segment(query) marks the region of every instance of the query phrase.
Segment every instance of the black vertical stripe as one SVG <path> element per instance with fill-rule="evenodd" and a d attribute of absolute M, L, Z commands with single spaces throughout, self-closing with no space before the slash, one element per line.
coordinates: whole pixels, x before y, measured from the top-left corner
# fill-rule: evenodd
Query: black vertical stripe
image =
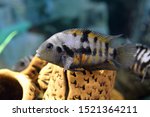
<path fill-rule="evenodd" d="M 150 64 L 150 60 L 147 60 L 149 61 L 145 63 L 141 63 L 141 67 L 140 71 L 143 71 L 144 68 Z M 141 57 L 140 61 L 143 61 L 141 60 L 145 58 L 143 57 L 145 53 L 146 54 L 148 52 L 149 52 L 147 48 L 145 51 L 145 52 Z"/>
<path fill-rule="evenodd" d="M 62 45 L 63 48 L 67 54 L 71 57 L 73 57 L 74 56 L 74 52 L 68 47 L 66 45 Z"/>
<path fill-rule="evenodd" d="M 99 54 L 100 57 L 102 57 L 102 42 L 100 42 Z"/>
<path fill-rule="evenodd" d="M 142 69 L 141 66 L 143 63 L 141 63 L 142 58 L 142 60 L 145 53 L 147 52 L 147 48 L 146 49 L 144 48 L 141 52 L 144 51 L 144 53 L 141 56 L 139 60 L 136 61 L 138 62 L 138 66 L 137 69 L 140 69 L 140 73 Z M 144 51 L 145 50 L 145 51 Z M 137 56 L 138 57 L 138 56 Z M 136 59 L 137 59 L 137 58 Z"/>
<path fill-rule="evenodd" d="M 94 37 L 94 43 L 95 47 L 92 54 L 94 57 L 96 55 L 97 51 L 96 47 L 98 38 L 96 37 Z"/>
<path fill-rule="evenodd" d="M 97 51 L 97 50 L 98 49 L 94 48 L 92 55 L 95 56 Z"/>
<path fill-rule="evenodd" d="M 109 43 L 105 43 L 105 49 L 106 61 L 108 59 L 108 55 Z"/>
<path fill-rule="evenodd" d="M 86 47 L 85 50 L 85 54 L 86 54 L 90 55 L 91 53 L 92 52 L 90 47 Z"/>
<path fill-rule="evenodd" d="M 141 61 L 136 59 L 138 58 L 138 57 L 143 50 L 145 48 L 141 45 L 137 45 L 136 47 L 138 52 L 135 57 L 135 61 L 133 67 L 134 67 L 136 63 L 137 65 L 135 69 L 132 69 L 136 72 L 138 72 L 138 70 L 141 66 Z"/>
<path fill-rule="evenodd" d="M 81 42 L 89 42 L 88 39 L 88 34 L 92 31 L 88 30 L 83 30 L 83 34 L 81 38 Z"/>
<path fill-rule="evenodd" d="M 82 47 L 76 50 L 77 53 L 90 55 L 92 52 L 90 47 L 86 47 L 85 49 L 82 45 Z"/>
<path fill-rule="evenodd" d="M 138 52 L 139 49 L 139 52 L 137 53 L 135 58 L 137 59 L 137 58 L 141 52 L 144 48 L 142 45 L 139 45 L 136 47 Z"/>
<path fill-rule="evenodd" d="M 76 37 L 78 35 L 75 33 L 73 33 L 73 36 Z"/>
<path fill-rule="evenodd" d="M 98 38 L 97 37 L 94 37 L 94 42 L 96 45 Z"/>
<path fill-rule="evenodd" d="M 139 53 L 136 53 L 134 64 L 132 65 L 132 69 L 134 72 L 138 72 L 138 70 L 140 66 L 141 62 L 138 60 L 137 59 L 140 54 L 144 48 L 142 45 L 137 45 L 136 48 L 138 52 Z M 134 68 L 135 64 L 137 64 L 136 68 Z"/>
<path fill-rule="evenodd" d="M 117 50 L 115 48 L 113 51 L 113 59 L 116 59 L 117 54 Z"/>

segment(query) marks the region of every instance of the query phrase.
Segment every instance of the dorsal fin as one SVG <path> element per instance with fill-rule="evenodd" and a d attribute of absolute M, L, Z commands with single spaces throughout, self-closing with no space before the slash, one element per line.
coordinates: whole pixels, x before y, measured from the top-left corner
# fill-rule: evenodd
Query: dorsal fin
<path fill-rule="evenodd" d="M 124 34 L 120 34 L 118 35 L 109 35 L 105 37 L 109 40 L 107 41 L 112 41 L 110 40 L 115 39 L 120 37 Z"/>
<path fill-rule="evenodd" d="M 82 29 L 78 28 L 80 29 L 76 28 L 75 29 L 71 29 L 63 31 L 63 32 L 68 33 L 70 33 L 76 36 L 77 35 L 81 35 L 81 37 L 83 33 L 88 31 L 89 33 L 88 34 L 88 38 L 90 38 L 94 39 L 96 37 L 98 37 L 96 38 L 104 42 L 110 42 L 112 40 L 122 36 L 122 34 L 116 35 L 108 35 L 104 34 L 94 31 L 87 29 Z"/>
<path fill-rule="evenodd" d="M 116 39 L 122 35 L 123 34 L 117 35 L 113 35 L 115 36 L 109 35 L 98 34 L 97 38 L 101 41 L 108 43 L 113 40 Z"/>

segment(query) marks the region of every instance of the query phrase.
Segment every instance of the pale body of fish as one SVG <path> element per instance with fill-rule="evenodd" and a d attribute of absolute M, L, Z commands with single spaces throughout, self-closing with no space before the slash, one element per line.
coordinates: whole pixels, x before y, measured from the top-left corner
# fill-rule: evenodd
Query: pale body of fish
<path fill-rule="evenodd" d="M 150 77 L 150 48 L 148 48 L 148 47 L 141 44 L 137 44 L 136 46 L 137 50 L 135 54 L 134 53 L 134 58 L 135 58 L 134 62 L 131 66 L 130 68 L 131 70 L 132 71 L 140 77 L 144 79 L 149 79 Z"/>

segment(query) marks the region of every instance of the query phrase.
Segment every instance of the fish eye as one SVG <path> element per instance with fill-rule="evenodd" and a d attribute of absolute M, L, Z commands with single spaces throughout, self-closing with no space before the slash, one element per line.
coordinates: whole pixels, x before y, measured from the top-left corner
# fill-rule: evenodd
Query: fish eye
<path fill-rule="evenodd" d="M 22 61 L 20 61 L 19 65 L 20 63 L 20 66 L 25 66 L 25 63 Z"/>
<path fill-rule="evenodd" d="M 51 49 L 53 48 L 53 44 L 52 43 L 48 43 L 46 46 L 46 48 Z"/>

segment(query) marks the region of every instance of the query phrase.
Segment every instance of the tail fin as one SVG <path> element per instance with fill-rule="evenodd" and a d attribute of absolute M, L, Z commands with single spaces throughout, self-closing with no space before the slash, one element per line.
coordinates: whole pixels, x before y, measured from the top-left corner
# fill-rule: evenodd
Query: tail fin
<path fill-rule="evenodd" d="M 116 61 L 120 66 L 121 64 L 121 67 L 128 68 L 132 66 L 130 65 L 133 65 L 135 58 L 136 50 L 137 52 L 136 45 L 130 44 L 128 44 L 117 48 L 116 51 L 117 53 L 115 62 Z"/>

